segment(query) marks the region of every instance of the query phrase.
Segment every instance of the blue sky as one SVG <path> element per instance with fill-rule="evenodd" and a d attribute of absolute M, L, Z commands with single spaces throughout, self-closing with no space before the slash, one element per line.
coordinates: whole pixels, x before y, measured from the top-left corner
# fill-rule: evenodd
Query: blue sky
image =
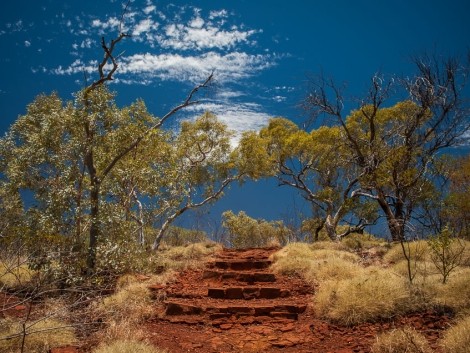
<path fill-rule="evenodd" d="M 117 52 L 123 51 L 113 87 L 118 93 L 118 102 L 123 105 L 142 97 L 153 114 L 159 116 L 181 100 L 194 84 L 203 80 L 214 69 L 217 86 L 204 99 L 204 103 L 179 117 L 183 119 L 210 110 L 237 132 L 261 128 L 272 116 L 285 116 L 299 122 L 304 118 L 297 106 L 306 91 L 306 74 L 322 72 L 340 82 L 347 82 L 351 96 L 360 96 L 365 92 L 369 77 L 378 71 L 387 74 L 411 74 L 410 56 L 429 52 L 445 55 L 464 55 L 470 47 L 470 2 L 462 0 L 433 1 L 415 0 L 380 1 L 364 0 L 351 1 L 279 0 L 225 0 L 177 1 L 137 0 L 131 2 L 124 23 L 125 32 L 134 35 L 120 43 Z M 0 131 L 2 135 L 38 93 L 57 91 L 63 99 L 72 99 L 72 93 L 84 86 L 84 70 L 91 78 L 96 72 L 96 62 L 103 55 L 98 43 L 102 35 L 108 40 L 116 36 L 124 0 L 72 0 L 17 0 L 4 3 L 0 15 Z M 242 188 L 234 187 L 212 211 L 216 216 L 226 209 L 237 211 L 244 209 L 252 216 L 275 219 L 292 212 L 295 193 L 277 188 L 274 182 L 249 183 Z"/>

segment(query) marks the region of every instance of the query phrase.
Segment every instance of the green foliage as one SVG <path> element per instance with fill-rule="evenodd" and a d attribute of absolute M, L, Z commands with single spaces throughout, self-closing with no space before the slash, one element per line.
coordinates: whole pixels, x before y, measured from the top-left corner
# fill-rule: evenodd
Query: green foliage
<path fill-rule="evenodd" d="M 149 234 L 159 238 L 174 220 L 187 210 L 216 200 L 222 196 L 223 188 L 238 177 L 230 144 L 231 132 L 211 114 L 207 113 L 192 121 L 182 122 L 180 131 L 165 131 L 159 128 L 159 119 L 151 115 L 141 100 L 120 109 L 115 102 L 115 95 L 104 84 L 94 89 L 78 92 L 73 102 L 63 102 L 57 94 L 40 95 L 28 107 L 26 114 L 18 118 L 9 131 L 0 141 L 0 224 L 2 231 L 0 242 L 18 243 L 27 247 L 37 260 L 35 266 L 42 266 L 49 253 L 68 253 L 79 259 L 87 258 L 87 269 L 117 273 L 142 266 L 129 263 L 140 256 L 134 242 L 144 246 Z M 81 273 L 83 269 L 81 261 L 74 272 L 71 268 L 66 272 Z M 154 232 L 150 225 L 159 226 L 162 232 Z M 25 196 L 28 200 L 28 207 L 23 206 Z"/>
<path fill-rule="evenodd" d="M 171 226 L 167 231 L 163 243 L 164 246 L 169 246 L 173 247 L 184 246 L 194 243 L 204 242 L 209 240 L 207 236 L 206 232 L 202 231 L 188 229 L 180 227 L 175 226 Z"/>
<path fill-rule="evenodd" d="M 442 275 L 442 282 L 445 284 L 449 276 L 457 267 L 461 265 L 465 249 L 465 243 L 452 236 L 451 231 L 446 227 L 442 232 L 437 235 L 433 236 L 428 239 L 429 246 L 431 250 L 431 257 L 432 261 L 441 275 Z"/>
<path fill-rule="evenodd" d="M 236 248 L 257 247 L 266 246 L 272 244 L 285 244 L 290 237 L 291 231 L 280 221 L 275 221 L 269 222 L 262 219 L 254 219 L 246 215 L 245 212 L 241 211 L 236 215 L 231 211 L 227 211 L 222 214 L 223 220 L 223 226 L 228 230 L 228 239 L 231 245 Z"/>

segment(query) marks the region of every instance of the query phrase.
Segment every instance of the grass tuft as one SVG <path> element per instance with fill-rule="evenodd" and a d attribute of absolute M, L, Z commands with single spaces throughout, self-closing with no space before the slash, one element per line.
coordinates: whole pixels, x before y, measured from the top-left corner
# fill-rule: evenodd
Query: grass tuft
<path fill-rule="evenodd" d="M 133 340 L 118 340 L 111 343 L 102 345 L 97 348 L 98 349 L 93 350 L 93 353 L 153 353 L 166 353 L 167 351 L 155 347 L 147 343 L 139 341 Z"/>
<path fill-rule="evenodd" d="M 411 262 L 422 261 L 430 261 L 430 249 L 426 240 L 420 240 L 416 241 L 404 243 L 405 250 L 410 256 Z M 401 244 L 394 244 L 390 249 L 384 256 L 384 261 L 388 263 L 397 263 L 406 260 L 403 251 Z"/>
<path fill-rule="evenodd" d="M 430 353 L 432 351 L 425 337 L 414 329 L 409 327 L 406 327 L 399 329 L 379 335 L 371 350 L 372 353 Z"/>
<path fill-rule="evenodd" d="M 411 299 L 411 295 L 404 278 L 396 275 L 389 271 L 378 269 L 374 270 L 368 269 L 368 271 L 349 279 L 337 281 L 328 281 L 321 284 L 314 300 L 316 311 L 319 316 L 344 325 L 352 325 L 370 321 L 389 318 L 397 314 L 411 311 L 416 309 L 416 303 Z"/>
<path fill-rule="evenodd" d="M 470 316 L 467 316 L 459 321 L 453 326 L 446 331 L 442 340 L 441 345 L 445 353 L 468 353 L 470 350 Z"/>
<path fill-rule="evenodd" d="M 24 347 L 24 352 L 33 353 L 40 353 L 47 352 L 52 348 L 63 346 L 72 345 L 77 342 L 74 332 L 74 329 L 65 323 L 54 319 L 45 319 L 40 321 L 28 323 L 26 325 L 26 335 Z M 22 321 L 10 319 L 0 320 L 0 353 L 7 353 L 20 352 L 23 336 L 23 332 Z"/>
<path fill-rule="evenodd" d="M 452 273 L 447 283 L 443 284 L 441 283 L 437 285 L 437 291 L 435 301 L 439 304 L 450 307 L 459 313 L 470 314 L 470 268 L 462 268 Z"/>

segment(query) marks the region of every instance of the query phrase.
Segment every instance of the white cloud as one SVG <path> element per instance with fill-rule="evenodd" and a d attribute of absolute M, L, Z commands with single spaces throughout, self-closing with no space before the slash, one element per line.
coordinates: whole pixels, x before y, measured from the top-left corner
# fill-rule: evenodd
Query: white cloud
<path fill-rule="evenodd" d="M 30 47 L 31 46 L 31 42 L 30 42 L 26 40 L 24 43 L 25 47 Z"/>
<path fill-rule="evenodd" d="M 241 31 L 236 27 L 233 27 L 229 30 L 223 30 L 222 28 L 211 25 L 204 26 L 203 21 L 199 16 L 190 22 L 188 26 L 180 24 L 170 24 L 165 27 L 164 35 L 159 35 L 155 37 L 159 45 L 165 48 L 180 50 L 201 50 L 218 48 L 219 49 L 231 49 L 242 43 L 249 43 L 249 37 L 259 32 L 255 30 Z"/>
<path fill-rule="evenodd" d="M 241 137 L 243 132 L 248 131 L 257 131 L 266 126 L 269 120 L 273 116 L 263 111 L 261 105 L 254 103 L 230 103 L 226 101 L 217 101 L 215 102 L 207 102 L 189 107 L 186 111 L 198 116 L 208 111 L 216 115 L 219 120 L 227 125 L 230 130 L 234 131 L 235 134 L 231 141 L 233 146 L 236 146 Z"/>
<path fill-rule="evenodd" d="M 217 18 L 224 18 L 228 17 L 228 12 L 224 9 L 217 11 L 216 10 L 210 11 L 209 19 L 213 20 Z"/>
<path fill-rule="evenodd" d="M 118 29 L 121 24 L 121 22 L 118 18 L 114 17 L 111 17 L 106 20 L 108 21 L 103 22 L 99 19 L 96 19 L 91 22 L 92 27 L 97 28 L 103 31 L 110 29 L 114 30 Z"/>
<path fill-rule="evenodd" d="M 156 77 L 164 80 L 168 80 L 198 82 L 202 80 L 213 70 L 216 77 L 219 82 L 226 82 L 239 80 L 250 76 L 273 65 L 272 57 L 264 55 L 253 55 L 241 52 L 234 52 L 223 55 L 215 52 L 209 52 L 198 56 L 184 56 L 177 54 L 162 54 L 158 55 L 150 54 L 138 54 L 128 57 L 122 58 L 121 74 L 139 74 L 147 77 Z"/>
<path fill-rule="evenodd" d="M 279 103 L 285 101 L 287 98 L 286 97 L 277 95 L 277 96 L 272 97 L 273 100 Z"/>
<path fill-rule="evenodd" d="M 81 42 L 80 47 L 83 48 L 91 48 L 94 43 L 94 41 L 89 38 L 87 38 Z M 78 49 L 74 46 L 73 44 L 73 48 L 76 49 Z"/>
<path fill-rule="evenodd" d="M 264 55 L 254 55 L 241 52 L 234 52 L 223 55 L 215 52 L 209 52 L 198 56 L 185 56 L 178 54 L 163 54 L 157 55 L 148 53 L 144 54 L 137 54 L 130 56 L 120 58 L 119 69 L 119 75 L 123 75 L 122 79 L 126 80 L 128 76 L 133 76 L 132 82 L 135 83 L 139 81 L 136 77 L 146 81 L 153 79 L 168 80 L 195 83 L 205 79 L 213 70 L 218 83 L 231 82 L 249 77 L 258 72 L 274 65 L 275 57 Z M 62 75 L 68 75 L 82 72 L 85 65 L 91 73 L 96 68 L 95 63 L 84 65 L 80 60 L 76 60 L 67 68 L 60 67 L 51 71 L 54 73 Z"/>
<path fill-rule="evenodd" d="M 143 12 L 147 15 L 151 13 L 154 13 L 156 9 L 156 6 L 152 5 L 149 5 L 143 9 Z"/>
<path fill-rule="evenodd" d="M 159 24 L 155 22 L 152 19 L 149 18 L 141 20 L 133 29 L 132 35 L 137 37 L 141 35 L 143 33 L 150 32 L 151 30 L 155 30 L 158 28 Z"/>

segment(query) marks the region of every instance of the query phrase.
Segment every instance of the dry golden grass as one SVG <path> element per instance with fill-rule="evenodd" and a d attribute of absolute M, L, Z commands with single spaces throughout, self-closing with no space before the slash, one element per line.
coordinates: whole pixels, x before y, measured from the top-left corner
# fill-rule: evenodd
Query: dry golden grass
<path fill-rule="evenodd" d="M 333 257 L 310 261 L 310 268 L 304 274 L 305 278 L 310 282 L 322 282 L 330 280 L 339 280 L 351 278 L 359 275 L 365 272 L 365 269 L 360 265 L 354 262 L 349 261 L 341 257 L 331 256 Z"/>
<path fill-rule="evenodd" d="M 466 317 L 457 322 L 457 323 L 446 331 L 442 340 L 441 345 L 445 353 L 466 353 L 470 352 L 470 316 L 466 316 Z"/>
<path fill-rule="evenodd" d="M 318 250 L 322 249 L 331 250 L 348 250 L 348 247 L 342 242 L 334 242 L 330 240 L 324 240 L 322 241 L 317 241 L 311 244 L 310 247 L 313 250 Z"/>
<path fill-rule="evenodd" d="M 11 289 L 13 289 L 24 285 L 31 281 L 35 273 L 34 271 L 29 269 L 26 263 L 18 264 L 4 260 L 0 260 L 0 288 L 5 287 Z"/>
<path fill-rule="evenodd" d="M 51 348 L 73 344 L 77 342 L 74 332 L 74 329 L 65 323 L 54 319 L 47 319 L 35 322 L 28 322 L 26 328 L 27 335 L 25 341 L 24 352 L 33 353 L 41 353 L 48 352 Z M 20 352 L 23 336 L 22 334 L 23 330 L 21 321 L 9 319 L 0 320 L 0 353 L 15 353 Z M 7 337 L 11 337 L 11 339 L 4 339 Z"/>
<path fill-rule="evenodd" d="M 405 243 L 404 244 L 406 252 L 410 255 L 410 259 L 414 262 L 419 261 L 430 261 L 430 249 L 426 240 L 420 240 L 416 241 Z M 397 263 L 406 260 L 403 251 L 401 244 L 394 244 L 390 249 L 384 256 L 384 261 L 388 263 Z"/>
<path fill-rule="evenodd" d="M 383 239 L 377 238 L 369 234 L 358 234 L 354 233 L 349 235 L 342 240 L 342 244 L 349 249 L 353 250 L 368 249 L 375 247 L 385 247 L 389 244 Z"/>
<path fill-rule="evenodd" d="M 439 275 L 439 273 L 436 269 L 435 265 L 430 261 L 411 261 L 410 264 L 412 275 L 417 280 L 431 276 Z M 402 260 L 395 263 L 391 268 L 391 270 L 405 277 L 408 277 L 408 263 L 406 260 Z"/>
<path fill-rule="evenodd" d="M 408 327 L 406 327 L 395 330 L 379 335 L 371 350 L 372 353 L 430 353 L 432 351 L 425 337 L 412 328 Z"/>
<path fill-rule="evenodd" d="M 108 344 L 101 345 L 97 349 L 93 350 L 93 353 L 166 353 L 167 351 L 155 347 L 147 343 L 141 341 L 133 340 L 123 340 L 121 339 Z"/>
<path fill-rule="evenodd" d="M 447 283 L 445 284 L 440 283 L 436 285 L 436 296 L 435 300 L 437 304 L 448 306 L 452 308 L 457 312 L 470 314 L 470 268 L 462 268 L 452 273 Z"/>
<path fill-rule="evenodd" d="M 317 315 L 324 318 L 346 325 L 352 325 L 370 321 L 374 321 L 383 318 L 388 318 L 397 314 L 414 310 L 417 304 L 412 298 L 405 279 L 389 271 L 381 269 L 372 269 L 368 268 L 364 273 L 346 280 L 334 281 L 328 281 L 321 284 L 314 300 Z"/>
<path fill-rule="evenodd" d="M 135 282 L 123 287 L 114 294 L 104 298 L 102 300 L 96 307 L 97 312 L 106 318 L 106 321 L 110 322 L 114 321 L 115 322 L 125 321 L 138 323 L 145 319 L 149 318 L 153 314 L 150 292 L 147 287 L 147 283 L 143 283 Z"/>
<path fill-rule="evenodd" d="M 207 259 L 214 253 L 222 249 L 220 244 L 213 242 L 205 242 L 201 243 L 195 243 L 184 246 L 170 247 L 162 247 L 156 258 L 155 264 L 159 272 L 172 271 L 181 271 L 188 268 L 196 268 L 203 267 Z"/>
<path fill-rule="evenodd" d="M 273 255 L 274 264 L 273 265 L 273 270 L 278 273 L 285 275 L 296 275 L 303 278 L 310 283 L 335 279 L 345 279 L 355 275 L 360 274 L 363 269 L 358 263 L 360 259 L 357 255 L 346 251 L 322 247 L 313 248 L 307 244 L 303 243 L 291 243 Z M 325 245 L 329 242 L 323 242 Z"/>

